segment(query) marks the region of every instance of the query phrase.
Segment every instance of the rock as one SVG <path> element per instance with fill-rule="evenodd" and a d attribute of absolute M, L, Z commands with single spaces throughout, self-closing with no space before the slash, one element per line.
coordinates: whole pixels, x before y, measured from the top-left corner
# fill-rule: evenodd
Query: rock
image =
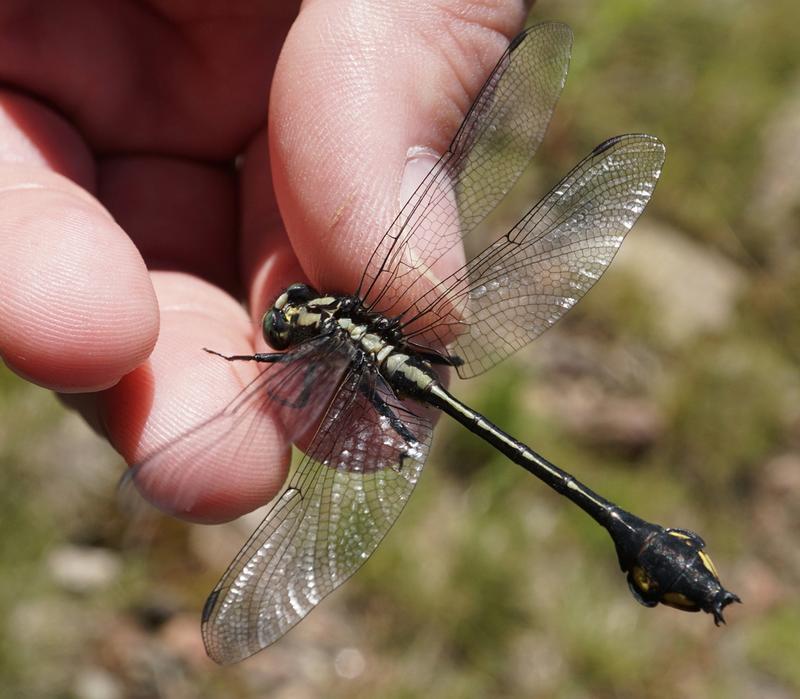
<path fill-rule="evenodd" d="M 730 321 L 737 298 L 745 283 L 745 274 L 726 258 L 695 242 L 672 228 L 644 220 L 626 240 L 614 262 L 614 268 L 625 270 L 650 297 L 654 314 L 667 340 L 679 344 L 699 334 L 720 330 Z"/>
<path fill-rule="evenodd" d="M 337 653 L 334 662 L 334 667 L 338 676 L 343 678 L 352 680 L 357 678 L 363 674 L 366 668 L 366 660 L 359 649 L 350 647 L 351 648 L 344 648 Z"/>
<path fill-rule="evenodd" d="M 121 563 L 117 555 L 106 549 L 95 547 L 66 545 L 53 550 L 47 558 L 47 566 L 51 576 L 58 585 L 72 592 L 83 593 L 92 592 L 109 586 L 118 577 L 121 567 Z"/>
<path fill-rule="evenodd" d="M 79 673 L 75 679 L 73 687 L 74 696 L 78 699 L 121 699 L 123 696 L 123 689 L 119 682 L 108 672 L 100 668 L 86 668 Z"/>
<path fill-rule="evenodd" d="M 628 454 L 636 454 L 652 446 L 664 433 L 665 421 L 661 412 L 654 402 L 641 398 L 608 397 L 592 406 L 583 415 L 575 416 L 570 427 L 577 435 L 588 443 Z"/>
<path fill-rule="evenodd" d="M 556 418 L 574 437 L 588 444 L 632 456 L 636 455 L 652 446 L 664 433 L 665 419 L 657 404 L 645 396 L 627 396 L 615 395 L 604 390 L 595 382 L 584 380 L 567 381 L 562 380 L 547 388 L 539 387 L 538 410 Z"/>

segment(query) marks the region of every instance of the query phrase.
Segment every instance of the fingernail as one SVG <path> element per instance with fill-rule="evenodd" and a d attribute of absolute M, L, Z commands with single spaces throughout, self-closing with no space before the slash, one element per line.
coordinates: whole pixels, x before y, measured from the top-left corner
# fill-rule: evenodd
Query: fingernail
<path fill-rule="evenodd" d="M 436 163 L 437 163 L 439 158 L 431 149 L 423 147 L 411 147 L 408 152 L 406 164 L 401 181 L 399 195 L 399 206 L 401 207 L 408 201 Z"/>

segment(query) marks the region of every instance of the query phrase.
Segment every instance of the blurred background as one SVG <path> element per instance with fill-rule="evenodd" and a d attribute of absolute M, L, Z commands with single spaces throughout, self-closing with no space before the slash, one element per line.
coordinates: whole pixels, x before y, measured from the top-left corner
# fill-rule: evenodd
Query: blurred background
<path fill-rule="evenodd" d="M 114 490 L 123 466 L 115 454 L 51 396 L 0 368 L 0 696 L 112 699 L 147 697 L 401 698 L 540 697 L 753 697 L 781 699 L 800 696 L 800 114 L 800 10 L 795 1 L 539 1 L 530 20 L 559 19 L 574 27 L 575 45 L 568 83 L 522 196 L 541 195 L 599 142 L 617 133 L 646 131 L 668 144 L 667 166 L 651 204 L 606 276 L 566 319 L 530 347 L 483 377 L 455 386 L 458 396 L 608 497 L 652 521 L 697 530 L 705 537 L 725 585 L 745 601 L 727 610 L 728 627 L 717 629 L 708 616 L 639 607 L 630 596 L 608 537 L 588 518 L 450 421 L 441 420 L 425 475 L 399 523 L 363 570 L 277 645 L 236 667 L 218 668 L 204 656 L 198 618 L 206 595 L 260 517 L 256 515 L 226 526 L 198 527 L 150 516 L 132 522 L 118 511 Z"/>

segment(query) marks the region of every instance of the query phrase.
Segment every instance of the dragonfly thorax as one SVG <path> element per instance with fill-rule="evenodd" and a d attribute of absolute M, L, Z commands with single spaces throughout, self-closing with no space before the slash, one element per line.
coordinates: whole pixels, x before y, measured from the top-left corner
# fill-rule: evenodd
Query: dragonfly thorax
<path fill-rule="evenodd" d="M 306 284 L 296 283 L 288 287 L 275 301 L 273 305 L 264 315 L 262 325 L 263 338 L 274 349 L 283 350 L 293 347 L 308 339 L 337 330 L 341 331 L 370 354 L 376 354 L 385 346 L 396 346 L 404 344 L 397 322 L 380 314 L 367 310 L 357 296 L 337 295 L 321 295 Z"/>
<path fill-rule="evenodd" d="M 350 342 L 356 355 L 373 364 L 395 388 L 398 393 L 412 395 L 427 388 L 436 378 L 427 360 L 412 350 L 405 341 L 399 324 L 396 320 L 367 309 L 357 296 L 337 295 L 321 295 L 307 285 L 298 283 L 290 286 L 278 297 L 263 319 L 263 333 L 265 341 L 274 349 L 285 350 L 321 335 L 336 334 Z"/>

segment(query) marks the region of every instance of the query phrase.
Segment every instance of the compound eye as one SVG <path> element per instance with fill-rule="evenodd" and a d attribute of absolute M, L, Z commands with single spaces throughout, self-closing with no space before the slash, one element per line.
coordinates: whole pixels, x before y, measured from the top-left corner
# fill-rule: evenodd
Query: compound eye
<path fill-rule="evenodd" d="M 287 348 L 290 343 L 290 328 L 283 313 L 274 309 L 270 309 L 264 316 L 262 324 L 263 337 L 268 344 L 273 348 L 277 350 L 282 350 Z"/>
<path fill-rule="evenodd" d="M 296 283 L 289 286 L 285 291 L 288 301 L 294 303 L 301 303 L 309 301 L 317 295 L 313 289 L 307 285 L 302 283 Z"/>

